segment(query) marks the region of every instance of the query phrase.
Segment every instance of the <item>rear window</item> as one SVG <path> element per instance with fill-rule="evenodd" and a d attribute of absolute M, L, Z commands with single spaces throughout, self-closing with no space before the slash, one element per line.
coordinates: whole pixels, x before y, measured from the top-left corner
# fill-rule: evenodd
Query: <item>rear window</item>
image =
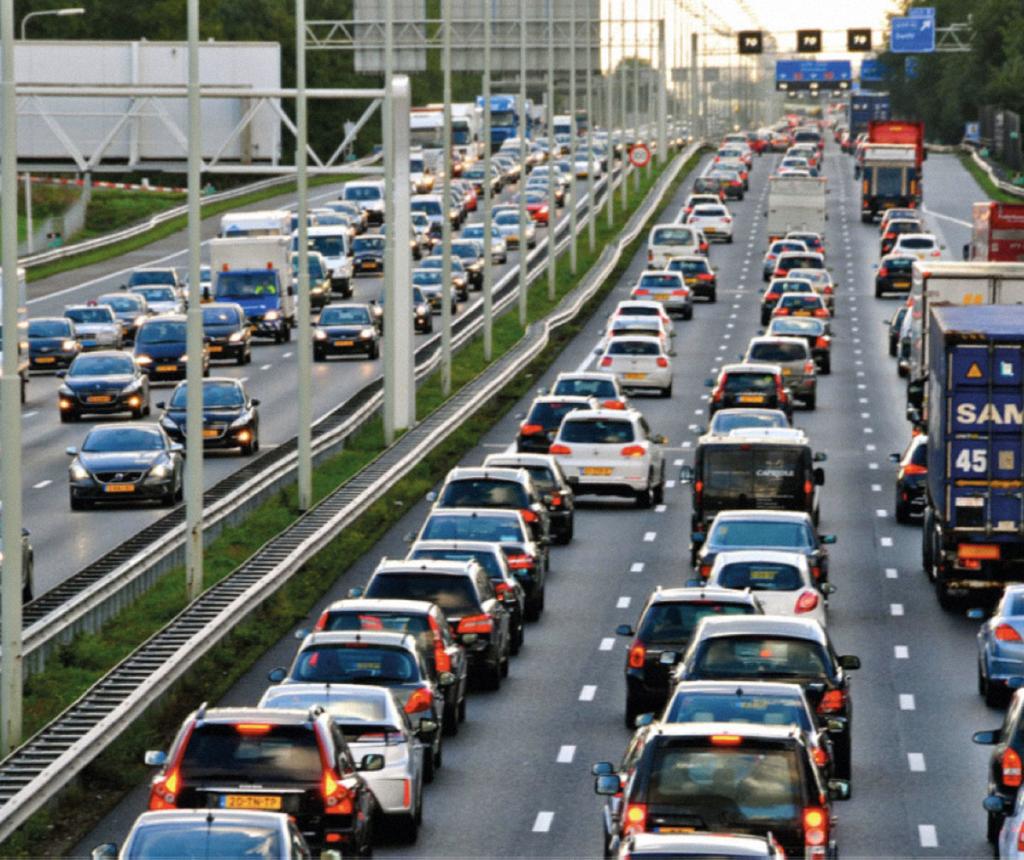
<path fill-rule="evenodd" d="M 903 237 L 899 241 L 900 248 L 923 249 L 932 249 L 935 245 L 935 241 L 929 238 L 917 237 Z"/>
<path fill-rule="evenodd" d="M 756 591 L 792 591 L 803 587 L 804 582 L 798 567 L 789 564 L 765 562 L 734 562 L 726 565 L 719 571 L 717 582 L 723 587 L 739 589 L 749 588 Z"/>
<path fill-rule="evenodd" d="M 418 559 L 457 561 L 476 560 L 487 573 L 490 579 L 500 582 L 504 579 L 501 566 L 493 552 L 449 549 L 417 549 L 411 553 L 411 558 Z"/>
<path fill-rule="evenodd" d="M 801 268 L 814 269 L 819 269 L 824 268 L 824 262 L 820 257 L 812 256 L 794 256 L 784 258 L 779 261 L 779 266 L 787 271 L 791 269 Z"/>
<path fill-rule="evenodd" d="M 486 541 L 503 543 L 524 541 L 524 537 L 518 520 L 511 516 L 468 516 L 446 515 L 442 513 L 435 513 L 430 516 L 421 536 L 422 540 L 453 540 Z"/>
<path fill-rule="evenodd" d="M 910 273 L 914 262 L 914 258 L 897 258 L 888 260 L 884 263 L 884 267 L 891 272 Z"/>
<path fill-rule="evenodd" d="M 716 433 L 725 434 L 734 429 L 747 428 L 772 428 L 777 427 L 784 428 L 788 426 L 784 414 L 770 415 L 751 410 L 744 409 L 733 412 L 717 412 L 712 422 L 711 429 Z"/>
<path fill-rule="evenodd" d="M 393 598 L 429 601 L 436 604 L 447 614 L 479 611 L 479 601 L 472 580 L 465 576 L 455 576 L 419 573 L 402 573 L 398 574 L 379 574 L 374 576 L 367 588 L 365 597 L 380 599 Z"/>
<path fill-rule="evenodd" d="M 766 636 L 719 636 L 701 643 L 693 663 L 702 679 L 770 676 L 777 677 L 806 677 L 821 678 L 826 677 L 826 659 L 819 644 L 808 640 Z"/>
<path fill-rule="evenodd" d="M 557 382 L 553 394 L 567 396 L 580 396 L 600 398 L 616 398 L 617 396 L 614 383 L 610 380 L 602 379 L 562 379 Z"/>
<path fill-rule="evenodd" d="M 609 344 L 607 353 L 611 355 L 638 356 L 656 356 L 661 354 L 660 345 L 656 342 L 641 340 L 616 340 Z"/>
<path fill-rule="evenodd" d="M 724 389 L 726 393 L 756 392 L 769 393 L 775 393 L 776 380 L 773 374 L 767 373 L 744 373 L 729 373 L 726 378 Z"/>
<path fill-rule="evenodd" d="M 492 479 L 467 479 L 450 482 L 445 488 L 439 500 L 439 507 L 477 507 L 522 508 L 528 507 L 530 502 L 523 487 L 518 482 Z"/>
<path fill-rule="evenodd" d="M 672 273 L 664 274 L 644 274 L 641 278 L 639 286 L 648 287 L 660 287 L 671 288 L 680 286 L 680 279 L 678 274 Z"/>
<path fill-rule="evenodd" d="M 781 300 L 783 307 L 801 309 L 816 309 L 821 307 L 821 303 L 816 294 L 792 293 L 794 294 L 786 294 Z"/>
<path fill-rule="evenodd" d="M 693 692 L 681 691 L 673 697 L 665 721 L 671 723 L 714 722 L 734 722 L 786 726 L 795 725 L 808 732 L 816 730 L 810 723 L 807 710 L 798 696 L 769 696 L 741 695 L 733 693 Z"/>
<path fill-rule="evenodd" d="M 430 626 L 426 616 L 422 615 L 374 610 L 347 610 L 330 613 L 324 629 L 330 631 L 385 631 L 417 634 L 430 632 Z"/>
<path fill-rule="evenodd" d="M 674 227 L 667 227 L 663 228 L 658 228 L 653 231 L 651 239 L 651 244 L 660 245 L 690 245 L 694 244 L 694 236 L 692 231 L 687 229 Z"/>
<path fill-rule="evenodd" d="M 801 449 L 775 447 L 768 445 L 726 446 L 713 446 L 704 451 L 702 472 L 705 503 L 715 502 L 728 504 L 734 507 L 783 507 L 785 503 L 804 499 L 803 485 L 804 471 L 801 464 Z"/>
<path fill-rule="evenodd" d="M 727 214 L 726 210 L 722 207 L 718 206 L 699 206 L 694 209 L 692 215 L 700 217 L 721 217 Z"/>
<path fill-rule="evenodd" d="M 559 427 L 565 415 L 576 409 L 582 408 L 580 403 L 565 403 L 543 402 L 534 404 L 526 420 L 526 424 L 537 424 L 542 426 L 546 429 L 551 429 Z"/>
<path fill-rule="evenodd" d="M 710 265 L 707 261 L 703 260 L 674 260 L 670 262 L 668 268 L 673 271 L 678 271 L 686 275 L 694 275 L 708 272 L 710 269 Z"/>
<path fill-rule="evenodd" d="M 604 444 L 615 444 L 633 442 L 635 437 L 632 424 L 628 421 L 620 421 L 603 419 L 589 420 L 570 420 L 564 421 L 560 434 L 561 440 L 565 442 Z"/>
<path fill-rule="evenodd" d="M 777 241 L 770 246 L 769 254 L 779 254 L 785 252 L 792 252 L 805 250 L 806 246 L 803 242 L 795 240 L 788 240 L 784 241 Z"/>
<path fill-rule="evenodd" d="M 342 645 L 323 645 L 311 647 L 301 652 L 292 671 L 291 680 L 313 683 L 371 683 L 383 685 L 418 681 L 420 677 L 417 664 L 413 657 L 404 650 L 363 643 L 354 643 Z"/>
<path fill-rule="evenodd" d="M 709 542 L 724 548 L 739 547 L 780 547 L 808 549 L 814 545 L 808 528 L 804 522 L 765 520 L 745 520 L 731 519 L 715 525 L 709 538 Z"/>
<path fill-rule="evenodd" d="M 705 617 L 754 614 L 754 608 L 748 604 L 731 602 L 718 602 L 709 600 L 696 603 L 683 603 L 661 602 L 652 604 L 644 615 L 636 637 L 646 644 L 685 643 L 690 639 L 699 621 Z"/>
<path fill-rule="evenodd" d="M 922 232 L 921 228 L 922 226 L 919 222 L 907 221 L 892 221 L 887 225 L 886 232 L 894 233 L 913 233 Z"/>
<path fill-rule="evenodd" d="M 206 723 L 194 726 L 179 767 L 185 783 L 213 780 L 223 783 L 252 783 L 264 785 L 283 782 L 318 782 L 322 775 L 321 757 L 312 726 L 270 725 L 267 731 L 256 734 L 243 733 L 234 725 Z"/>
<path fill-rule="evenodd" d="M 826 324 L 819 319 L 779 318 L 773 321 L 769 329 L 769 334 L 800 336 L 820 336 L 826 334 Z"/>
<path fill-rule="evenodd" d="M 787 362 L 805 360 L 808 354 L 806 343 L 786 343 L 776 342 L 774 343 L 758 343 L 751 345 L 748 357 L 753 361 L 778 362 Z"/>

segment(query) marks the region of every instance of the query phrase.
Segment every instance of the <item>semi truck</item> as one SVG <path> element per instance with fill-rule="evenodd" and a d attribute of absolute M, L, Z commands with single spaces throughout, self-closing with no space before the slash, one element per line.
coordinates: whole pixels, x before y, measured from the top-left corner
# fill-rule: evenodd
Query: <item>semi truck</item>
<path fill-rule="evenodd" d="M 823 177 L 783 176 L 770 176 L 769 181 L 769 191 L 767 207 L 764 214 L 767 220 L 768 243 L 784 236 L 791 231 L 805 231 L 825 234 L 827 180 Z"/>
<path fill-rule="evenodd" d="M 17 371 L 20 381 L 20 399 L 22 403 L 26 403 L 29 374 L 28 337 L 28 320 L 26 274 L 25 269 L 19 267 L 17 271 L 18 287 L 18 329 L 13 340 L 13 348 L 18 352 Z M 2 323 L 0 323 L 0 363 L 2 363 L 5 340 L 3 336 Z M 2 287 L 3 273 L 0 269 L 0 313 L 2 313 L 3 301 Z"/>
<path fill-rule="evenodd" d="M 940 605 L 949 610 L 958 598 L 1024 580 L 1024 470 L 1021 459 L 1024 449 L 1024 306 L 934 306 L 929 310 L 928 397 L 935 407 L 930 410 L 927 433 L 927 471 L 922 548 L 923 568 L 933 582 Z"/>
<path fill-rule="evenodd" d="M 964 246 L 964 258 L 968 260 L 981 261 L 1024 262 L 1024 204 L 1004 203 L 987 201 L 974 203 L 972 210 L 972 231 L 971 242 Z"/>
<path fill-rule="evenodd" d="M 889 144 L 912 145 L 915 149 L 915 165 L 921 171 L 926 155 L 924 144 L 924 122 L 897 121 L 873 119 L 868 122 L 868 142 L 874 144 Z"/>
<path fill-rule="evenodd" d="M 492 94 L 490 99 L 491 121 L 491 138 L 490 142 L 492 149 L 497 150 L 505 139 L 518 136 L 519 132 L 520 117 L 525 111 L 527 139 L 532 137 L 532 118 L 531 101 L 527 99 L 525 105 L 521 105 L 517 94 Z M 477 96 L 476 106 L 483 110 L 484 106 L 483 96 Z"/>
<path fill-rule="evenodd" d="M 253 329 L 254 336 L 270 338 L 279 343 L 289 341 L 295 320 L 296 303 L 291 261 L 291 240 L 289 236 L 261 236 L 257 237 L 227 237 L 210 240 L 210 253 L 214 300 L 236 303 L 242 306 Z"/>
<path fill-rule="evenodd" d="M 868 131 L 868 122 L 875 120 L 888 120 L 890 113 L 890 102 L 888 93 L 855 92 L 850 94 L 849 107 L 849 132 L 851 141 L 859 134 Z"/>
<path fill-rule="evenodd" d="M 860 170 L 861 190 L 861 221 L 868 224 L 888 208 L 917 207 L 921 200 L 920 170 L 916 148 L 914 144 L 892 144 L 868 143 L 862 149 Z"/>

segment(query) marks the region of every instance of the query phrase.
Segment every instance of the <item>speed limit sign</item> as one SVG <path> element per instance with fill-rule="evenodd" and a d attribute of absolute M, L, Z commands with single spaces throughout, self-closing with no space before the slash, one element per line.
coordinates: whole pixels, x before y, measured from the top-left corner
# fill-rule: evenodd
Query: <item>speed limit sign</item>
<path fill-rule="evenodd" d="M 630 161 L 634 167 L 641 168 L 645 167 L 650 162 L 651 156 L 649 148 L 643 143 L 637 143 L 630 148 L 629 157 Z"/>

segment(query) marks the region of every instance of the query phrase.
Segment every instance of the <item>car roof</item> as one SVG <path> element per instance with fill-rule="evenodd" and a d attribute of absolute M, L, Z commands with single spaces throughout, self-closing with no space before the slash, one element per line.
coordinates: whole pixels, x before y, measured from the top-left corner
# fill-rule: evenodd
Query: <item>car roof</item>
<path fill-rule="evenodd" d="M 309 647 L 315 646 L 337 644 L 366 644 L 393 647 L 412 651 L 416 650 L 415 638 L 411 634 L 395 631 L 317 631 L 309 634 L 304 638 L 299 648 L 300 652 Z"/>
<path fill-rule="evenodd" d="M 557 462 L 553 456 L 548 454 L 526 453 L 492 453 L 485 458 L 484 465 L 500 466 L 506 463 L 514 467 L 546 466 L 553 469 L 557 469 Z"/>
<path fill-rule="evenodd" d="M 807 566 L 806 556 L 800 552 L 772 550 L 724 550 L 715 555 L 715 567 L 729 563 L 765 563 L 788 564 L 798 567 L 806 572 Z"/>
<path fill-rule="evenodd" d="M 822 645 L 827 645 L 827 635 L 819 622 L 808 619 L 777 615 L 734 615 L 730 616 L 713 617 L 709 616 L 702 619 L 694 635 L 694 641 L 712 638 L 719 638 L 733 636 L 752 636 L 765 635 L 813 641 Z"/>
<path fill-rule="evenodd" d="M 784 335 L 763 335 L 752 337 L 749 342 L 748 347 L 757 344 L 767 343 L 772 344 L 778 343 L 787 344 L 798 344 L 807 348 L 807 342 L 803 338 Z"/>
<path fill-rule="evenodd" d="M 183 323 L 187 322 L 187 318 L 185 314 L 168 312 L 152 316 L 147 318 L 143 321 L 142 326 L 145 326 L 155 322 L 179 322 Z M 167 286 L 165 285 L 155 285 L 158 286 Z"/>
<path fill-rule="evenodd" d="M 613 374 L 597 372 L 590 372 L 581 371 L 577 372 L 560 372 L 556 378 L 555 382 L 563 380 L 602 380 L 606 381 L 617 382 L 617 378 Z"/>
<path fill-rule="evenodd" d="M 414 541 L 409 552 L 419 549 L 444 549 L 463 550 L 471 552 L 487 552 L 492 554 L 501 555 L 500 547 L 496 543 L 488 541 L 425 539 Z M 389 597 L 386 602 L 393 602 Z"/>
<path fill-rule="evenodd" d="M 665 276 L 677 279 L 683 277 L 677 272 L 665 269 L 646 269 L 639 274 L 639 278 L 650 275 Z"/>
<path fill-rule="evenodd" d="M 761 362 L 744 362 L 740 363 L 722 365 L 721 374 L 726 375 L 732 373 L 771 373 L 777 375 L 781 374 L 781 367 L 777 364 Z"/>
<path fill-rule="evenodd" d="M 445 480 L 445 485 L 456 481 L 490 479 L 510 481 L 526 484 L 529 480 L 529 474 L 525 470 L 515 467 L 493 466 L 469 467 L 456 467 L 450 470 Z"/>
<path fill-rule="evenodd" d="M 171 823 L 206 825 L 211 822 L 238 823 L 259 826 L 285 828 L 289 819 L 288 813 L 257 810 L 245 810 L 209 808 L 200 809 L 170 809 L 142 812 L 134 822 L 133 830 L 143 827 Z"/>
<path fill-rule="evenodd" d="M 747 723 L 741 724 L 726 722 L 664 723 L 657 724 L 657 734 L 664 737 L 675 738 L 709 738 L 714 735 L 739 735 L 750 738 L 774 740 L 801 739 L 801 731 L 795 727 L 790 726 Z M 732 616 L 729 618 L 746 618 L 750 617 L 766 619 L 770 616 Z M 727 620 L 725 619 L 707 619 L 711 620 Z"/>
<path fill-rule="evenodd" d="M 363 611 L 384 610 L 412 614 L 428 614 L 435 605 L 431 601 L 396 598 L 372 598 L 361 597 L 357 598 L 345 598 L 334 601 L 326 607 L 325 612 L 338 612 L 348 610 L 359 610 Z"/>
<path fill-rule="evenodd" d="M 657 336 L 653 336 L 637 334 L 629 334 L 619 337 L 617 337 L 609 343 L 609 347 L 613 343 L 621 343 L 630 341 L 634 341 L 646 343 L 653 343 L 660 346 L 662 342 L 661 338 Z"/>
<path fill-rule="evenodd" d="M 316 715 L 308 709 L 268 709 L 255 706 L 229 707 L 201 708 L 194 713 L 197 724 L 230 724 L 238 722 L 256 722 L 286 725 L 302 725 L 312 722 Z"/>
<path fill-rule="evenodd" d="M 471 560 L 398 559 L 383 559 L 378 565 L 370 578 L 383 573 L 398 573 L 402 574 L 427 573 L 434 575 L 461 577 L 471 575 L 476 567 L 476 563 Z M 440 509 L 446 511 L 449 509 Z"/>
<path fill-rule="evenodd" d="M 84 356 L 121 357 L 126 358 L 130 360 L 134 360 L 132 355 L 121 350 L 113 349 L 106 349 L 102 350 L 92 350 L 80 353 L 80 356 L 76 356 L 76 358 Z M 100 425 L 104 426 L 108 425 Z"/>
<path fill-rule="evenodd" d="M 709 601 L 755 605 L 757 600 L 749 589 L 734 589 L 715 586 L 700 585 L 668 588 L 657 587 L 648 598 L 649 604 L 662 603 L 677 603 L 690 602 L 695 603 Z"/>
<path fill-rule="evenodd" d="M 775 444 L 786 443 L 805 445 L 810 444 L 808 438 L 802 429 L 790 427 L 740 427 L 733 428 L 723 435 L 719 434 L 712 437 L 712 441 L 722 441 L 729 440 L 734 442 Z"/>
<path fill-rule="evenodd" d="M 901 244 L 904 240 L 913 239 L 928 239 L 934 243 L 938 242 L 937 238 L 934 233 L 920 232 L 915 233 L 907 233 L 901 234 L 897 237 L 896 244 Z"/>
<path fill-rule="evenodd" d="M 582 409 L 574 410 L 566 415 L 563 419 L 563 427 L 566 421 L 585 420 L 593 420 L 597 419 L 606 420 L 611 420 L 615 419 L 631 421 L 637 420 L 640 416 L 639 412 L 633 409 L 611 409 L 599 408 L 597 409 Z M 657 340 L 649 338 L 647 340 Z"/>
<path fill-rule="evenodd" d="M 773 697 L 783 697 L 804 699 L 802 688 L 798 685 L 786 682 L 773 681 L 702 680 L 701 679 L 680 681 L 671 694 L 670 699 L 678 692 L 718 692 L 729 693 L 737 695 L 753 695 Z"/>

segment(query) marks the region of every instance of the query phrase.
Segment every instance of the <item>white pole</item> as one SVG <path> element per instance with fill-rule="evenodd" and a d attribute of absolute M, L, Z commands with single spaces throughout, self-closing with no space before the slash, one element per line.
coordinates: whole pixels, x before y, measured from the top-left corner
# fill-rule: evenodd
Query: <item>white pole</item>
<path fill-rule="evenodd" d="M 634 0 L 633 36 L 634 50 L 634 63 L 633 76 L 634 98 L 632 124 L 634 132 L 634 140 L 641 140 L 640 129 L 640 79 L 641 75 L 640 56 L 640 46 L 639 9 L 638 0 Z M 641 179 L 641 171 L 638 169 L 633 171 L 634 175 L 634 188 L 639 190 Z"/>
<path fill-rule="evenodd" d="M 594 196 L 594 180 L 592 167 L 593 157 L 593 143 L 592 130 L 595 121 L 593 107 L 593 87 L 592 83 L 593 73 L 592 53 L 594 48 L 593 41 L 593 20 L 591 16 L 591 6 L 588 1 L 586 8 L 586 99 L 587 122 L 586 145 L 588 160 L 587 193 L 588 197 L 588 250 L 592 255 L 596 246 L 596 222 L 598 214 Z"/>
<path fill-rule="evenodd" d="M 442 390 L 445 396 L 451 394 L 452 354 L 451 284 L 452 278 L 451 253 L 452 229 L 449 214 L 451 206 L 452 141 L 451 84 L 451 50 L 452 0 L 443 0 L 442 26 L 443 30 L 443 150 L 444 156 L 442 193 L 443 199 L 442 224 L 442 333 L 441 337 L 442 351 L 441 368 Z"/>
<path fill-rule="evenodd" d="M 296 0 L 296 150 L 295 154 L 298 227 L 298 280 L 297 337 L 296 341 L 298 382 L 297 479 L 299 511 L 307 511 L 313 506 L 312 465 L 312 349 L 310 287 L 308 265 L 308 186 L 307 163 L 308 121 L 306 86 L 306 47 L 305 0 Z"/>
<path fill-rule="evenodd" d="M 492 162 L 491 158 L 492 140 L 491 78 L 492 4 L 493 0 L 484 0 L 484 65 L 483 86 L 485 127 L 484 194 L 484 211 L 483 215 L 484 229 L 483 245 L 484 250 L 483 303 L 483 343 L 484 359 L 487 363 L 491 360 L 493 348 L 493 303 L 492 218 L 493 196 L 491 192 L 491 180 Z"/>
<path fill-rule="evenodd" d="M 657 105 L 658 163 L 663 166 L 668 160 L 667 129 L 667 85 L 666 76 L 668 72 L 667 66 L 666 33 L 665 21 L 663 17 L 657 21 L 658 44 Z"/>
<path fill-rule="evenodd" d="M 546 266 L 547 270 L 547 293 L 550 301 L 556 297 L 556 243 L 555 238 L 557 223 L 557 210 L 555 198 L 554 173 L 554 163 L 557 157 L 554 130 L 555 97 L 554 90 L 554 25 L 553 0 L 547 0 L 547 81 L 546 130 L 549 150 L 548 171 L 548 210 Z"/>
<path fill-rule="evenodd" d="M 629 154 L 626 142 L 626 130 L 628 122 L 627 106 L 629 78 L 625 55 L 627 47 L 625 14 L 624 11 L 618 31 L 621 35 L 622 54 L 619 59 L 621 102 L 621 130 L 620 134 L 621 154 L 621 177 L 620 182 L 621 208 L 625 214 L 628 200 L 628 182 Z"/>
<path fill-rule="evenodd" d="M 527 62 L 526 40 L 527 18 L 527 0 L 520 0 L 519 6 L 520 18 L 520 76 L 519 99 L 520 103 L 519 126 L 520 148 L 520 178 L 518 184 L 518 238 L 519 285 L 518 308 L 520 326 L 526 327 L 528 314 L 528 273 L 527 258 L 529 251 L 526 241 L 527 214 L 525 196 L 525 190 L 527 179 L 527 112 L 526 108 L 527 96 L 526 82 Z"/>
<path fill-rule="evenodd" d="M 609 18 L 607 63 L 605 69 L 606 93 L 606 119 L 609 147 L 609 166 L 606 181 L 606 201 L 607 223 L 610 228 L 614 222 L 614 194 L 613 181 L 615 166 L 615 148 L 616 142 L 614 108 L 614 55 L 612 44 L 614 29 Z"/>
<path fill-rule="evenodd" d="M 396 355 L 399 325 L 406 320 L 398 314 L 398 292 L 394 269 L 395 259 L 395 236 L 393 207 L 395 159 L 394 142 L 393 72 L 393 36 L 394 0 L 385 0 L 384 101 L 382 111 L 382 136 L 384 175 L 385 230 L 384 269 L 384 418 L 385 441 L 388 446 L 394 442 L 397 426 L 397 360 Z M 403 294 L 408 291 L 408 283 L 403 286 Z"/>
<path fill-rule="evenodd" d="M 394 187 L 392 196 L 387 203 L 389 208 L 387 233 L 394 236 L 392 272 L 397 324 L 390 330 L 394 349 L 396 393 L 395 426 L 396 430 L 405 430 L 413 426 L 416 419 L 415 398 L 413 309 L 411 283 L 411 251 L 408 241 L 411 231 L 410 129 L 411 89 L 409 78 L 404 75 L 394 75 L 392 87 L 392 104 L 394 112 L 392 135 Z"/>
<path fill-rule="evenodd" d="M 570 9 L 569 54 L 570 62 L 569 85 L 570 149 L 569 155 L 570 171 L 570 227 L 569 248 L 570 270 L 573 275 L 577 274 L 578 262 L 577 233 L 577 191 L 576 164 L 577 142 L 576 101 L 576 67 L 577 63 L 576 50 L 576 0 L 570 0 L 569 5 Z"/>
<path fill-rule="evenodd" d="M 34 245 L 33 236 L 34 230 L 32 204 L 31 174 L 27 171 L 24 175 L 24 190 L 25 202 L 26 224 L 26 243 L 27 253 L 31 254 L 34 250 L 33 245 Z"/>

